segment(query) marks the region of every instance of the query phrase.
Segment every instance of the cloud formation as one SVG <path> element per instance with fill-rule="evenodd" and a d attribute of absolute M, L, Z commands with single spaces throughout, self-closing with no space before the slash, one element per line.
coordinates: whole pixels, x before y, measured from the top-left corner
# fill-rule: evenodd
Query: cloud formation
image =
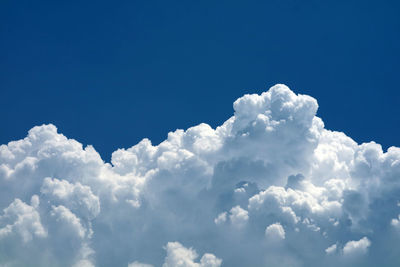
<path fill-rule="evenodd" d="M 54 125 L 43 125 L 32 128 L 26 138 L 0 146 L 0 266 L 162 266 L 166 267 L 271 266 L 399 266 L 400 262 L 399 254 L 400 228 L 400 148 L 392 147 L 385 152 L 374 142 L 358 144 L 343 133 L 325 129 L 322 120 L 316 116 L 318 104 L 311 96 L 297 95 L 284 85 L 276 85 L 260 95 L 245 95 L 234 102 L 234 115 L 216 129 L 204 124 L 169 133 L 167 139 L 155 147 L 147 138 L 129 149 L 119 149 L 113 153 L 111 163 L 104 162 L 92 146 L 83 147 L 80 143 L 59 133 Z"/>

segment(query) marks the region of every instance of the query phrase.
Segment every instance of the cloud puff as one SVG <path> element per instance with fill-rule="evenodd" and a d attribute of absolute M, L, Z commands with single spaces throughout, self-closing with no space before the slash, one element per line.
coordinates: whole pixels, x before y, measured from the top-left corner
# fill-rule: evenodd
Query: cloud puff
<path fill-rule="evenodd" d="M 32 206 L 29 205 L 23 202 L 19 199 L 15 199 L 8 207 L 4 209 L 4 214 L 0 218 L 4 225 L 0 230 L 0 238 L 4 240 L 7 236 L 16 235 L 20 236 L 24 243 L 31 241 L 35 237 L 40 238 L 44 238 L 48 235 L 46 231 L 41 223 L 40 216 L 36 209 L 38 205 L 38 198 L 35 194 L 32 198 Z"/>
<path fill-rule="evenodd" d="M 337 249 L 337 245 L 335 244 L 332 245 L 326 249 L 325 248 L 325 252 L 328 254 L 332 254 L 335 253 Z"/>
<path fill-rule="evenodd" d="M 246 95 L 233 102 L 234 115 L 215 129 L 204 123 L 187 129 L 170 132 L 166 140 L 155 147 L 148 138 L 127 149 L 119 149 L 112 154 L 111 163 L 104 162 L 92 146 L 83 147 L 80 143 L 59 133 L 53 124 L 33 127 L 24 139 L 10 142 L 0 147 L 0 265 L 23 266 L 197 266 L 331 266 L 395 266 L 399 265 L 400 241 L 399 221 L 400 207 L 400 148 L 392 147 L 385 151 L 375 142 L 358 144 L 343 133 L 325 129 L 323 121 L 316 115 L 318 102 L 310 96 L 296 94 L 284 85 L 276 85 L 260 95 Z"/>
<path fill-rule="evenodd" d="M 192 249 L 183 247 L 179 242 L 169 242 L 166 247 L 167 253 L 163 267 L 219 267 L 222 261 L 216 257 L 212 254 L 207 253 L 202 256 L 200 260 L 200 263 L 196 263 L 195 260 L 198 256 L 196 252 Z"/>
<path fill-rule="evenodd" d="M 230 214 L 229 217 L 232 224 L 236 226 L 241 227 L 247 222 L 249 218 L 248 215 L 248 211 L 243 209 L 239 206 L 235 206 L 230 210 Z"/>
<path fill-rule="evenodd" d="M 270 240 L 281 240 L 285 239 L 285 233 L 284 229 L 280 223 L 275 223 L 268 226 L 265 231 L 266 238 Z"/>
<path fill-rule="evenodd" d="M 357 241 L 350 241 L 346 243 L 343 249 L 344 256 L 345 255 L 359 254 L 363 254 L 367 253 L 367 250 L 371 243 L 367 237 L 363 237 L 363 238 Z"/>
<path fill-rule="evenodd" d="M 215 255 L 209 253 L 205 253 L 201 258 L 199 263 L 194 261 L 198 258 L 198 256 L 195 250 L 191 248 L 187 248 L 178 242 L 168 242 L 165 247 L 167 254 L 165 258 L 164 262 L 162 266 L 165 267 L 217 267 L 221 266 L 222 260 L 215 257 Z M 153 267 L 153 265 L 136 261 L 129 264 L 128 263 L 128 267 Z"/>

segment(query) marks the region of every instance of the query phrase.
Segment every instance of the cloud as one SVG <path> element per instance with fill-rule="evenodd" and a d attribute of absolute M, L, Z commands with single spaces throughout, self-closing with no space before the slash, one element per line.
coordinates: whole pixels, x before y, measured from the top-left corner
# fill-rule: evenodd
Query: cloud
<path fill-rule="evenodd" d="M 217 258 L 214 254 L 206 253 L 201 257 L 200 262 L 195 262 L 198 256 L 195 250 L 191 248 L 187 248 L 178 242 L 168 242 L 165 248 L 167 254 L 164 260 L 163 267 L 217 267 L 221 266 L 222 260 Z M 128 263 L 128 267 L 153 267 L 153 265 L 136 261 L 129 264 Z"/>
<path fill-rule="evenodd" d="M 238 227 L 243 227 L 241 226 L 245 225 L 249 218 L 248 213 L 247 211 L 243 209 L 239 206 L 235 206 L 230 210 L 230 214 L 229 217 L 232 224 Z"/>
<path fill-rule="evenodd" d="M 277 85 L 262 94 L 246 95 L 233 102 L 234 114 L 215 129 L 204 123 L 185 130 L 177 130 L 168 134 L 167 139 L 155 147 L 148 138 L 127 149 L 119 149 L 112 154 L 111 163 L 104 162 L 93 146 L 86 146 L 59 133 L 53 124 L 33 127 L 25 138 L 0 146 L 0 265 L 25 266 L 287 266 L 354 266 L 399 265 L 399 248 L 400 148 L 392 147 L 385 151 L 375 142 L 359 144 L 343 133 L 325 129 L 323 121 L 316 114 L 319 105 L 313 97 L 294 93 L 284 85 Z"/>
<path fill-rule="evenodd" d="M 268 240 L 276 240 L 276 241 L 285 239 L 285 233 L 284 229 L 280 223 L 275 223 L 268 226 L 265 231 L 265 235 Z"/>
<path fill-rule="evenodd" d="M 190 248 L 186 248 L 178 242 L 169 242 L 166 247 L 167 253 L 163 267 L 219 267 L 222 261 L 216 257 L 212 254 L 207 253 L 202 256 L 199 263 L 196 263 L 195 260 L 198 256 L 195 250 Z"/>
<path fill-rule="evenodd" d="M 325 248 L 325 252 L 328 254 L 332 254 L 335 253 L 337 249 L 337 245 L 335 244 L 334 244 L 330 246 L 326 249 Z"/>
<path fill-rule="evenodd" d="M 396 228 L 400 228 L 400 216 L 399 214 L 398 218 L 395 218 L 391 220 L 391 225 Z"/>
<path fill-rule="evenodd" d="M 128 263 L 128 267 L 153 267 L 153 265 L 142 263 L 141 263 L 137 261 L 133 262 L 129 264 Z"/>
<path fill-rule="evenodd" d="M 350 241 L 346 243 L 343 249 L 344 256 L 345 255 L 364 254 L 368 253 L 367 252 L 368 247 L 370 247 L 371 243 L 367 237 L 363 237 L 363 238 L 357 241 Z"/>
<path fill-rule="evenodd" d="M 15 199 L 8 207 L 4 209 L 4 214 L 0 218 L 0 220 L 4 222 L 4 226 L 0 230 L 0 239 L 5 239 L 9 236 L 15 235 L 19 236 L 24 244 L 30 241 L 34 238 L 44 238 L 48 235 L 46 231 L 41 223 L 40 216 L 36 209 L 38 205 L 38 198 L 35 194 L 32 198 L 32 206 L 29 205 L 23 202 L 19 199 Z"/>

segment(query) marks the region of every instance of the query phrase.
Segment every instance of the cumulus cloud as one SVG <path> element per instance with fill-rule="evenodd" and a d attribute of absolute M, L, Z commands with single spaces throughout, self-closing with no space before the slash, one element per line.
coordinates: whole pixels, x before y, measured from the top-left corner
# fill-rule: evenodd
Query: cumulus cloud
<path fill-rule="evenodd" d="M 162 266 L 165 267 L 217 267 L 221 266 L 222 260 L 217 258 L 215 255 L 209 253 L 205 253 L 201 258 L 199 262 L 196 262 L 198 255 L 193 248 L 187 248 L 178 242 L 168 242 L 165 248 L 167 254 L 165 258 L 164 262 Z M 128 263 L 128 267 L 153 267 L 153 265 L 136 261 L 129 264 Z"/>
<path fill-rule="evenodd" d="M 215 129 L 204 123 L 185 130 L 177 130 L 168 134 L 167 139 L 155 147 L 148 138 L 129 148 L 115 150 L 110 163 L 104 162 L 93 146 L 86 146 L 59 133 L 53 124 L 33 127 L 24 139 L 10 142 L 0 146 L 0 266 L 165 266 L 233 266 L 395 266 L 400 265 L 398 243 L 400 239 L 399 222 L 400 206 L 400 148 L 392 147 L 385 151 L 375 142 L 359 144 L 343 133 L 325 129 L 322 119 L 316 116 L 318 105 L 316 100 L 309 96 L 296 94 L 284 85 L 276 85 L 260 95 L 246 95 L 233 102 L 234 114 Z"/>
<path fill-rule="evenodd" d="M 344 255 L 363 254 L 367 253 L 367 250 L 371 243 L 367 237 L 363 237 L 363 238 L 357 241 L 350 241 L 346 243 L 343 249 L 343 251 Z"/>
<path fill-rule="evenodd" d="M 38 198 L 35 194 L 32 198 L 32 206 L 29 205 L 23 202 L 19 199 L 15 199 L 8 207 L 4 209 L 4 214 L 0 217 L 0 221 L 4 222 L 4 226 L 0 230 L 0 238 L 3 239 L 9 236 L 13 235 L 17 235 L 21 238 L 24 243 L 31 241 L 33 237 L 42 238 L 46 237 L 47 233 L 42 224 L 41 225 L 40 215 L 36 209 L 38 205 Z"/>
<path fill-rule="evenodd" d="M 229 217 L 233 225 L 238 226 L 236 227 L 241 227 L 244 225 L 245 225 L 249 218 L 248 216 L 248 212 L 240 207 L 241 206 L 235 206 L 230 210 L 230 214 Z"/>
<path fill-rule="evenodd" d="M 266 238 L 270 240 L 281 240 L 285 239 L 285 233 L 284 229 L 280 223 L 275 223 L 268 226 L 265 231 Z"/>
<path fill-rule="evenodd" d="M 178 242 L 169 242 L 166 247 L 167 253 L 163 267 L 219 267 L 222 261 L 216 257 L 212 254 L 207 253 L 202 256 L 199 263 L 194 262 L 198 256 L 195 250 L 191 248 L 186 248 Z"/>
<path fill-rule="evenodd" d="M 335 244 L 332 245 L 326 249 L 325 248 L 325 252 L 328 254 L 332 254 L 335 253 L 337 249 L 337 245 Z"/>

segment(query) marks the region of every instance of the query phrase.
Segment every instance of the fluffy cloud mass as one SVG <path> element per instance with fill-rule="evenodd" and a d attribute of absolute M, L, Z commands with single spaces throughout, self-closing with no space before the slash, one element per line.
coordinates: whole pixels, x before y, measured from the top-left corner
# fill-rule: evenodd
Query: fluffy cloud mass
<path fill-rule="evenodd" d="M 167 139 L 155 147 L 148 138 L 128 149 L 119 149 L 113 153 L 111 163 L 104 162 L 92 146 L 83 147 L 80 143 L 59 133 L 54 125 L 44 125 L 32 128 L 26 138 L 0 146 L 0 266 L 121 266 L 140 267 L 161 266 L 165 267 L 274 266 L 400 266 L 400 148 L 391 147 L 385 153 L 379 144 L 371 143 L 358 144 L 345 134 L 325 129 L 323 121 L 315 115 L 319 105 L 311 96 L 297 95 L 284 85 L 277 85 L 260 95 L 245 95 L 234 102 L 234 115 L 216 129 L 204 124 L 169 133 Z"/>

